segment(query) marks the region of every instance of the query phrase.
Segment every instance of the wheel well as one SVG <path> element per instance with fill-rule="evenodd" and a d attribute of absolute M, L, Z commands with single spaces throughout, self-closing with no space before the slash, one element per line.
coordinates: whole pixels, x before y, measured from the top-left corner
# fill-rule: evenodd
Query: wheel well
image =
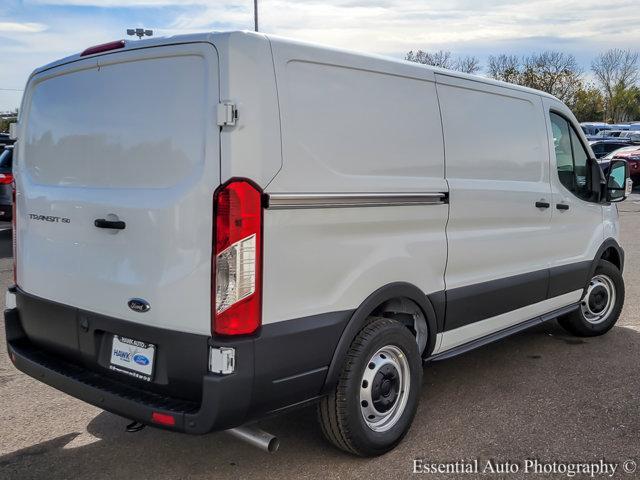
<path fill-rule="evenodd" d="M 420 289 L 414 285 L 404 282 L 394 282 L 381 287 L 366 298 L 353 313 L 340 337 L 332 358 L 321 394 L 327 393 L 336 385 L 350 345 L 359 332 L 373 315 L 388 317 L 399 320 L 417 333 L 424 327 L 426 341 L 416 337 L 421 355 L 428 355 L 435 348 L 436 336 L 438 329 L 438 318 L 431 299 Z M 426 342 L 426 347 L 420 349 L 420 342 Z M 436 295 L 436 300 L 440 299 Z"/>
<path fill-rule="evenodd" d="M 430 334 L 427 321 L 421 308 L 415 302 L 408 298 L 404 297 L 398 297 L 386 301 L 378 307 L 372 312 L 372 316 L 384 317 L 393 319 L 401 323 L 409 329 L 416 339 L 420 354 L 423 354 L 427 345 L 428 336 Z"/>
<path fill-rule="evenodd" d="M 602 253 L 601 259 L 605 260 L 613 264 L 620 270 L 621 268 L 621 260 L 618 250 L 613 247 L 609 247 Z"/>

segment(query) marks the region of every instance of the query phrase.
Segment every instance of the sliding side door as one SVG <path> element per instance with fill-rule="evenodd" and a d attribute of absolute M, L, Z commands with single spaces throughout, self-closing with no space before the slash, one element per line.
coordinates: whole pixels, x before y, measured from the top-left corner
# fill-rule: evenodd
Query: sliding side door
<path fill-rule="evenodd" d="M 509 327 L 553 309 L 547 305 L 549 254 L 550 249 L 551 191 L 549 176 L 549 157 L 544 116 L 540 99 L 537 95 L 517 90 L 444 75 L 436 75 L 437 87 L 442 114 L 445 146 L 445 173 L 450 189 L 450 215 L 447 228 L 449 253 L 445 277 L 447 302 L 445 325 L 440 351 L 449 349 Z"/>

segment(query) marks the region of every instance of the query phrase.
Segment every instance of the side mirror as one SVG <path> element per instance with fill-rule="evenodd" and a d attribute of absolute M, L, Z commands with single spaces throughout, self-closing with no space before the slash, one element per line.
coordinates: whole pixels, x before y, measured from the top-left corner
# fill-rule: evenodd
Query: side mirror
<path fill-rule="evenodd" d="M 629 177 L 629 170 L 627 162 L 623 160 L 615 159 L 611 161 L 608 171 L 606 182 L 606 200 L 609 202 L 619 202 L 625 200 L 631 192 L 632 187 L 632 183 Z"/>

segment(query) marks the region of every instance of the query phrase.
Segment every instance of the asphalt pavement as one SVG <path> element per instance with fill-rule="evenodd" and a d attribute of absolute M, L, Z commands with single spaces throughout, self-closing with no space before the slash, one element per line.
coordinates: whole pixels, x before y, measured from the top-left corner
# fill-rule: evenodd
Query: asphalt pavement
<path fill-rule="evenodd" d="M 3 319 L 0 333 L 0 479 L 55 479 L 278 478 L 340 479 L 401 478 L 413 476 L 415 459 L 424 465 L 479 461 L 480 468 L 485 470 L 488 462 L 497 467 L 509 461 L 519 469 L 511 474 L 485 472 L 484 478 L 537 478 L 542 476 L 524 472 L 526 459 L 537 459 L 540 465 L 606 461 L 618 464 L 614 478 L 640 478 L 640 472 L 631 472 L 636 461 L 640 466 L 640 301 L 640 195 L 636 194 L 620 205 L 623 247 L 626 251 L 626 303 L 617 327 L 601 338 L 579 339 L 567 335 L 554 321 L 448 361 L 426 367 L 420 405 L 409 435 L 394 451 L 376 459 L 361 459 L 344 454 L 325 443 L 315 420 L 315 409 L 308 408 L 262 422 L 260 427 L 279 436 L 282 448 L 275 454 L 266 454 L 224 433 L 190 436 L 147 428 L 137 433 L 125 433 L 127 420 L 76 400 L 15 370 L 6 354 Z M 0 230 L 0 292 L 11 283 L 11 230 Z M 422 473 L 421 478 L 477 478 L 475 474 L 448 474 Z M 567 474 L 555 473 L 542 478 L 567 478 Z"/>

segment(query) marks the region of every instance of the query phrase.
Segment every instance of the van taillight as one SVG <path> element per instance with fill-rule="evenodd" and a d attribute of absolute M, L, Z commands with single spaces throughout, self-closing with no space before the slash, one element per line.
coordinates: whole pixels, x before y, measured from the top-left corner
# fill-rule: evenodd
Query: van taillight
<path fill-rule="evenodd" d="M 14 183 L 12 187 L 12 237 L 13 264 L 13 281 L 17 286 L 17 235 L 16 226 L 17 222 L 16 215 L 16 188 Z"/>
<path fill-rule="evenodd" d="M 214 241 L 213 250 L 212 333 L 220 335 L 235 335 L 254 333 L 261 325 L 262 273 L 262 193 L 250 180 L 234 179 L 219 188 L 214 195 Z"/>

